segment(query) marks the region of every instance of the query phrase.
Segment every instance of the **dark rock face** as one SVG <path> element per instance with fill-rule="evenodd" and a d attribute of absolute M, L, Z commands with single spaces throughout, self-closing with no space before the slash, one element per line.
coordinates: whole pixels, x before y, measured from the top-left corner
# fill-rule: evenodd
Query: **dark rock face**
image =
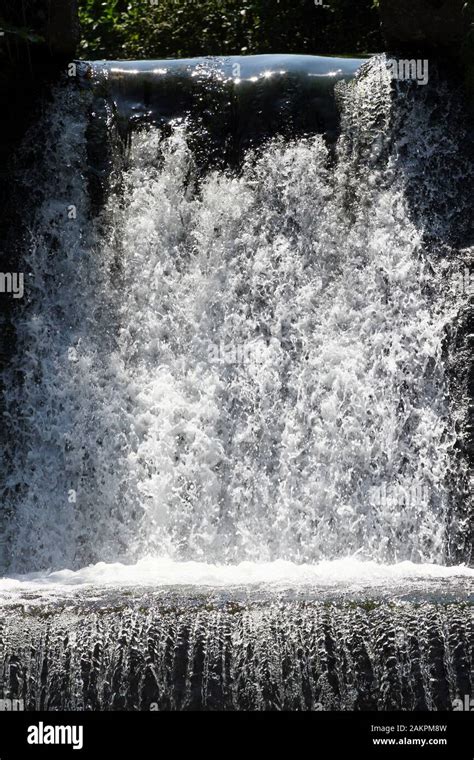
<path fill-rule="evenodd" d="M 75 53 L 80 37 L 77 0 L 24 0 L 20 3 L 15 0 L 6 0 L 2 8 L 2 19 L 5 23 L 7 30 L 11 27 L 24 29 L 42 39 L 28 45 L 28 53 L 26 57 L 31 59 L 45 61 L 72 58 Z M 19 44 L 17 53 L 20 58 L 24 55 L 23 45 Z M 12 44 L 17 42 L 17 40 L 12 40 Z"/>
<path fill-rule="evenodd" d="M 465 0 L 395 0 L 380 0 L 380 11 L 383 34 L 389 47 L 400 51 L 415 50 L 420 50 L 444 53 L 458 53 L 467 35 L 468 23 L 467 15 L 464 10 Z"/>
<path fill-rule="evenodd" d="M 50 0 L 39 5 L 48 6 L 43 11 L 42 31 L 49 49 L 53 57 L 73 58 L 80 38 L 80 30 L 78 18 L 77 0 Z"/>
<path fill-rule="evenodd" d="M 2 22 L 6 31 L 0 46 L 0 108 L 4 116 L 3 137 L 0 152 L 1 165 L 7 168 L 0 177 L 0 197 L 2 204 L 6 202 L 2 194 L 4 181 L 8 185 L 9 162 L 25 131 L 33 123 L 40 100 L 48 95 L 51 84 L 69 61 L 74 59 L 80 36 L 80 29 L 78 17 L 78 0 L 2 0 L 0 12 Z M 10 195 L 7 186 L 6 199 Z"/>

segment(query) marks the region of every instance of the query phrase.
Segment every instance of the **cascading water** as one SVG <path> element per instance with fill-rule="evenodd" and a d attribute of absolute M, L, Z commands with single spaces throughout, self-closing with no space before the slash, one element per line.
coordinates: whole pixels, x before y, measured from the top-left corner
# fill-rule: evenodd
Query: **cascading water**
<path fill-rule="evenodd" d="M 456 602 L 467 599 L 474 570 L 446 566 L 469 562 L 471 543 L 466 463 L 459 453 L 459 426 L 468 402 L 452 394 L 452 349 L 447 338 L 466 306 L 469 293 L 460 287 L 468 231 L 462 229 L 463 192 L 451 206 L 452 186 L 447 183 L 442 197 L 433 197 L 432 180 L 441 167 L 432 146 L 452 165 L 458 184 L 471 182 L 458 142 L 430 123 L 435 103 L 394 87 L 384 59 L 375 59 L 354 81 L 342 76 L 335 89 L 342 119 L 337 143 L 321 134 L 271 135 L 258 144 L 235 128 L 234 141 L 220 156 L 214 133 L 169 110 L 160 116 L 161 102 L 138 100 L 130 65 L 114 80 L 114 65 L 93 65 L 90 83 L 59 90 L 44 122 L 46 141 L 38 172 L 22 177 L 34 207 L 24 263 L 27 297 L 16 318 L 16 349 L 4 381 L 8 442 L 4 479 L 4 566 L 7 574 L 28 574 L 0 582 L 6 606 L 17 593 L 30 600 L 51 588 L 103 582 L 202 586 L 264 584 L 316 586 L 332 578 L 341 590 L 360 572 L 394 582 L 410 577 L 459 579 Z M 267 655 L 244 653 L 246 642 L 291 634 L 283 658 L 291 662 L 300 624 L 309 632 L 304 644 L 327 663 L 314 673 L 294 675 L 288 694 L 268 663 L 269 692 L 243 695 L 229 674 L 222 674 L 220 702 L 229 707 L 310 707 L 316 702 L 343 709 L 396 706 L 435 708 L 448 703 L 469 681 L 470 608 L 423 609 L 445 665 L 436 690 L 430 677 L 430 645 L 415 639 L 402 610 L 397 629 L 398 687 L 389 699 L 381 685 L 387 676 L 368 629 L 391 616 L 384 606 L 370 613 L 291 604 L 282 623 L 273 607 L 232 614 L 218 610 L 159 624 L 185 627 L 177 637 L 182 677 L 164 698 L 167 707 L 210 706 L 207 685 L 193 698 L 194 653 L 212 669 L 227 650 L 231 669 L 248 657 L 246 668 L 262 667 Z M 104 652 L 116 626 L 134 629 L 135 609 L 109 621 L 90 622 L 105 638 L 94 664 L 100 683 L 83 687 L 81 706 L 141 708 L 146 701 L 159 701 L 171 672 L 158 676 L 144 656 L 139 675 L 149 686 L 128 696 L 114 683 L 113 668 Z M 357 696 L 343 673 L 323 675 L 341 652 L 365 675 Z M 30 703 L 78 707 L 61 685 L 44 695 L 26 691 Z M 41 657 L 21 664 L 23 676 L 48 655 L 49 639 L 65 626 L 62 610 L 49 633 L 39 630 Z M 463 631 L 463 654 L 440 641 L 450 626 Z M 210 89 L 218 103 L 229 81 L 210 78 Z M 166 73 L 158 67 L 145 92 L 158 92 Z M 354 615 L 360 625 L 360 641 L 344 641 Z M 213 144 L 213 160 L 203 167 L 201 141 Z M 164 660 L 169 641 L 158 632 L 155 646 Z M 5 664 L 16 647 L 14 633 L 6 635 Z M 213 655 L 199 640 L 217 630 Z M 409 695 L 402 680 L 414 668 L 418 674 Z M 137 638 L 158 624 L 151 611 Z M 262 91 L 272 72 L 252 74 Z M 77 639 L 78 653 L 90 648 L 86 634 Z M 15 664 L 14 689 L 22 689 Z M 322 620 L 339 614 L 345 623 Z"/>
<path fill-rule="evenodd" d="M 143 602 L 139 609 L 57 611 L 49 623 L 32 615 L 29 620 L 14 611 L 2 630 L 1 657 L 9 670 L 12 697 L 23 696 L 27 709 L 101 710 L 106 709 L 224 709 L 347 710 L 370 709 L 447 710 L 459 694 L 470 694 L 472 657 L 470 648 L 472 623 L 468 609 L 454 605 L 438 608 L 434 605 L 379 605 L 372 609 L 354 605 L 328 605 L 299 602 L 268 602 L 264 605 L 234 604 L 212 606 L 194 599 L 188 609 L 181 599 L 177 609 L 169 604 Z M 21 639 L 14 632 L 22 629 Z"/>

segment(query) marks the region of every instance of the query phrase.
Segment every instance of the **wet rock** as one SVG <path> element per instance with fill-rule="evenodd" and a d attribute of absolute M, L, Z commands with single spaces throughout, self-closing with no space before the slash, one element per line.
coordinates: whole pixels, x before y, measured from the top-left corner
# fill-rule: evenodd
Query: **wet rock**
<path fill-rule="evenodd" d="M 396 0 L 380 0 L 380 11 L 382 26 L 382 31 L 389 48 L 400 51 L 411 51 L 418 50 L 457 54 L 467 35 L 468 25 L 468 19 L 465 9 L 465 0 Z"/>
<path fill-rule="evenodd" d="M 6 3 L 6 7 L 2 12 L 2 17 L 7 33 L 11 39 L 11 45 L 13 56 L 21 60 L 26 59 L 33 61 L 49 61 L 66 59 L 74 57 L 80 37 L 80 30 L 78 18 L 78 5 L 77 0 L 27 0 L 21 3 Z"/>

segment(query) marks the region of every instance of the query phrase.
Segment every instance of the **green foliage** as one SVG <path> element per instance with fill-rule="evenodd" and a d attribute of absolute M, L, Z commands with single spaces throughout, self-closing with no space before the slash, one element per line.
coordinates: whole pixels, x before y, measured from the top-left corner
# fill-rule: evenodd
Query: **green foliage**
<path fill-rule="evenodd" d="M 358 0 L 356 11 L 353 0 L 327 0 L 324 6 L 316 4 L 314 0 L 80 0 L 80 17 L 82 28 L 81 55 L 86 58 L 159 58 L 262 53 L 361 54 L 382 49 L 378 15 L 373 0 Z"/>

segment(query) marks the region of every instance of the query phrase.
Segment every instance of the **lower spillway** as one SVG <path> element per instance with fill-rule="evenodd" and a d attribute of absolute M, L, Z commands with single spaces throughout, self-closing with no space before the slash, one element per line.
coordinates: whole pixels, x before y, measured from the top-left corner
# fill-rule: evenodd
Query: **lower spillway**
<path fill-rule="evenodd" d="M 472 692 L 472 607 L 464 603 L 329 601 L 279 597 L 248 600 L 194 593 L 140 594 L 124 591 L 102 595 L 96 592 L 63 604 L 15 605 L 1 623 L 0 674 L 6 697 L 23 700 L 25 710 L 410 710 L 453 710 L 453 702 Z"/>

